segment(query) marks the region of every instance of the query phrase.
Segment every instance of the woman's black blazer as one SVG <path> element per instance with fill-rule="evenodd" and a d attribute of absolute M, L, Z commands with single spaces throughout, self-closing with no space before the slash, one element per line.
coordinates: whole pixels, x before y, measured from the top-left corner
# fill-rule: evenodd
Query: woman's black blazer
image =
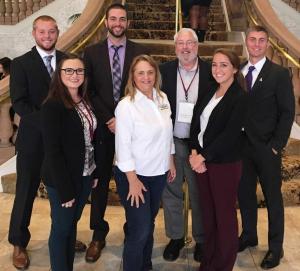
<path fill-rule="evenodd" d="M 197 104 L 194 109 L 190 132 L 190 149 L 196 149 L 206 160 L 206 162 L 210 162 L 223 163 L 236 161 L 240 159 L 240 153 L 242 129 L 246 112 L 246 94 L 245 92 L 236 81 L 234 81 L 221 100 L 213 110 L 210 116 L 203 138 L 203 148 L 199 145 L 198 136 L 200 132 L 200 116 L 207 105 L 215 93 L 218 87 L 217 85 L 213 86 L 204 98 Z"/>
<path fill-rule="evenodd" d="M 58 191 L 62 203 L 67 202 L 76 197 L 81 188 L 84 165 L 85 153 L 85 145 L 83 127 L 81 120 L 75 109 L 67 109 L 61 101 L 49 100 L 42 106 L 42 132 L 45 155 L 43 167 L 43 175 L 44 183 L 48 186 L 54 187 Z M 93 177 L 98 177 L 97 169 L 93 172 Z"/>

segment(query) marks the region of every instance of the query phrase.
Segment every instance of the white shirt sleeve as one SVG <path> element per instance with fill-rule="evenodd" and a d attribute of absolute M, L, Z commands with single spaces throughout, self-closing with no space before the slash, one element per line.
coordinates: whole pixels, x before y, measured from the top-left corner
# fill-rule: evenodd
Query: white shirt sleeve
<path fill-rule="evenodd" d="M 116 123 L 115 143 L 116 153 L 116 158 L 117 164 L 120 170 L 124 172 L 133 171 L 135 170 L 135 162 L 132 156 L 132 147 L 131 145 L 132 141 L 132 137 L 134 126 L 133 116 L 130 111 L 130 105 L 127 100 L 122 100 L 118 105 L 115 111 Z"/>

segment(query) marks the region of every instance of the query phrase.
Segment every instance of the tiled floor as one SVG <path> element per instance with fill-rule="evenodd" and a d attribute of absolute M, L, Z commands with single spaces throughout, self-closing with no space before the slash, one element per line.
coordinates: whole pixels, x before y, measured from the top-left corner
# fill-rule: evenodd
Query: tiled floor
<path fill-rule="evenodd" d="M 121 252 L 122 254 L 123 237 L 122 226 L 124 222 L 124 213 L 122 207 L 108 207 L 106 216 L 111 228 L 110 232 L 107 239 L 107 245 L 102 254 L 101 258 L 95 264 L 89 264 L 84 261 L 84 253 L 76 255 L 74 271 L 122 271 Z M 31 265 L 28 271 L 49 271 L 49 262 L 47 242 L 50 222 L 49 213 L 49 205 L 47 200 L 37 198 L 35 202 L 31 225 L 32 238 L 28 247 L 31 260 Z M 280 266 L 271 270 L 278 271 L 300 271 L 300 206 L 286 208 L 286 219 L 285 242 L 284 247 L 285 255 Z M 153 253 L 153 262 L 155 271 L 196 271 L 199 264 L 193 261 L 193 244 L 182 250 L 180 257 L 176 262 L 171 263 L 165 262 L 161 256 L 165 245 L 167 242 L 164 231 L 163 214 L 160 210 L 156 223 L 155 238 L 155 245 Z M 267 247 L 267 241 L 266 228 L 267 218 L 265 209 L 259 209 L 259 246 L 254 249 L 247 250 L 239 254 L 233 271 L 250 271 L 261 270 L 259 266 Z M 0 193 L 0 271 L 10 271 L 15 270 L 11 263 L 11 256 L 12 248 L 7 241 L 8 227 L 13 200 L 13 195 Z M 78 239 L 88 243 L 92 234 L 89 229 L 89 205 L 87 205 L 79 224 L 78 231 Z"/>

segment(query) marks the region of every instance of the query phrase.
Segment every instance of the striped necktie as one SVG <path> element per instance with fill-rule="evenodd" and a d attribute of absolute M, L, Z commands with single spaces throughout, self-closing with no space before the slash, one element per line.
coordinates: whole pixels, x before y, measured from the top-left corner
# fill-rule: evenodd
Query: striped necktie
<path fill-rule="evenodd" d="M 45 62 L 47 70 L 50 76 L 51 78 L 52 76 L 54 71 L 52 66 L 51 65 L 51 60 L 53 56 L 54 55 L 50 55 L 43 57 L 45 58 Z"/>
<path fill-rule="evenodd" d="M 121 73 L 121 67 L 120 60 L 119 56 L 118 51 L 123 45 L 118 46 L 112 45 L 111 47 L 113 48 L 115 52 L 114 51 L 112 66 L 112 70 L 113 88 L 113 95 L 115 103 L 117 103 L 118 102 L 120 98 L 121 84 L 122 80 Z"/>

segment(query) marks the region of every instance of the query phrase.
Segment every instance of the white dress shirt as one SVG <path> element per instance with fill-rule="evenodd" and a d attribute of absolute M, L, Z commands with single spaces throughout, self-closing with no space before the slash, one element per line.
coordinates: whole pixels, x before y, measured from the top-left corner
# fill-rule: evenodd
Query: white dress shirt
<path fill-rule="evenodd" d="M 208 124 L 209 119 L 211 114 L 215 107 L 216 107 L 223 97 L 223 96 L 216 98 L 216 94 L 215 93 L 205 108 L 200 116 L 200 132 L 198 136 L 199 145 L 203 148 L 203 137 Z"/>
<path fill-rule="evenodd" d="M 39 54 L 43 60 L 43 61 L 46 67 L 47 65 L 45 57 L 50 55 L 54 56 L 51 59 L 51 65 L 53 69 L 54 72 L 56 68 L 56 50 L 54 49 L 50 54 L 45 51 L 38 46 L 36 44 L 36 48 Z"/>
<path fill-rule="evenodd" d="M 120 170 L 124 172 L 133 171 L 142 176 L 155 176 L 165 174 L 169 169 L 170 159 L 170 155 L 175 153 L 175 149 L 173 141 L 173 133 L 170 106 L 166 95 L 162 93 L 163 97 L 159 96 L 154 88 L 153 91 L 153 100 L 148 98 L 138 90 L 133 100 L 127 96 L 119 102 L 115 111 L 116 123 L 115 143 L 116 153 L 116 164 Z"/>
<path fill-rule="evenodd" d="M 258 76 L 262 68 L 266 61 L 266 57 L 264 57 L 254 65 L 249 61 L 248 62 L 242 69 L 242 73 L 244 76 L 245 77 L 248 72 L 250 66 L 254 66 L 255 68 L 252 72 L 252 83 L 251 87 L 253 87 L 254 84 L 257 79 Z"/>

